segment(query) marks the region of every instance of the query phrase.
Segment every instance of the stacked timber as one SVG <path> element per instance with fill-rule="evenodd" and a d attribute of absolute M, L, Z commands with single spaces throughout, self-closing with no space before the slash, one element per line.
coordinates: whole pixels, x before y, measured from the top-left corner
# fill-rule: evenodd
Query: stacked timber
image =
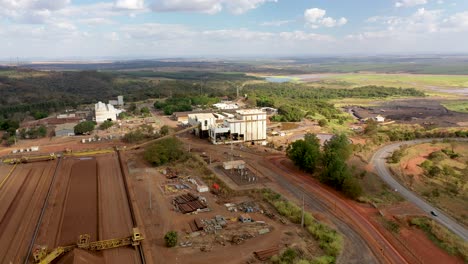
<path fill-rule="evenodd" d="M 203 202 L 198 199 L 198 197 L 190 193 L 186 194 L 185 194 L 175 197 L 173 201 L 174 204 L 179 211 L 184 214 L 190 213 L 198 210 L 201 209 L 207 208 L 207 205 Z"/>

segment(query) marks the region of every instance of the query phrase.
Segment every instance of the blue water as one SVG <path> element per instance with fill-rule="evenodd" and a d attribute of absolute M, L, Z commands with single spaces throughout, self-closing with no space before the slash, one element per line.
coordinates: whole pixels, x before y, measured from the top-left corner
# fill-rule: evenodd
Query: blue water
<path fill-rule="evenodd" d="M 266 81 L 276 83 L 281 83 L 288 82 L 292 80 L 292 78 L 288 77 L 265 77 Z"/>

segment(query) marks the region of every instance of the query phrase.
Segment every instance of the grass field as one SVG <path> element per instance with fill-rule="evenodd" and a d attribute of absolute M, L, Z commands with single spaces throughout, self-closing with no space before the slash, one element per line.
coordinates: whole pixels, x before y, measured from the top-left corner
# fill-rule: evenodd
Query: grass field
<path fill-rule="evenodd" d="M 342 74 L 338 75 L 334 75 L 323 78 L 326 80 L 331 80 L 354 84 L 355 86 L 370 85 L 376 85 L 398 87 L 403 87 L 407 88 L 411 87 L 418 88 L 427 88 L 433 86 L 440 88 L 464 88 L 468 87 L 468 75 L 425 75 L 403 74 Z"/>
<path fill-rule="evenodd" d="M 445 102 L 441 104 L 446 107 L 448 109 L 453 111 L 460 112 L 468 113 L 468 101 L 452 101 L 448 102 Z"/>

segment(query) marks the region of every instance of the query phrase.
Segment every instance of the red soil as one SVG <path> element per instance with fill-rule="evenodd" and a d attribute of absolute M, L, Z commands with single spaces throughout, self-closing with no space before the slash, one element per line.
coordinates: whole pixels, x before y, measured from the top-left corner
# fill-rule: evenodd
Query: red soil
<path fill-rule="evenodd" d="M 58 240 L 60 245 L 75 244 L 80 234 L 88 234 L 91 236 L 90 240 L 93 241 L 98 240 L 98 221 L 97 217 L 98 213 L 97 196 L 98 196 L 97 183 L 97 163 L 95 159 L 91 159 L 87 160 L 81 160 L 74 164 L 72 167 L 65 204 L 65 209 L 64 211 Z"/>
<path fill-rule="evenodd" d="M 412 250 L 414 254 L 418 256 L 421 262 L 427 264 L 438 264 L 442 263 L 447 264 L 460 264 L 464 263 L 462 259 L 450 255 L 438 247 L 431 241 L 426 236 L 422 230 L 410 228 L 410 229 L 405 228 L 400 231 L 401 240 L 408 245 L 407 246 Z"/>

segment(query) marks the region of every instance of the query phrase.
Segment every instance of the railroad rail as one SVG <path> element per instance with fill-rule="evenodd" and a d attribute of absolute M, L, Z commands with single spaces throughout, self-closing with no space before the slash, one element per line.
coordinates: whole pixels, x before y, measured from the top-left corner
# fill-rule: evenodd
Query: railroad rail
<path fill-rule="evenodd" d="M 60 166 L 62 158 L 59 155 L 57 164 L 55 168 L 53 177 L 49 186 L 46 197 L 44 201 L 38 221 L 35 228 L 33 236 L 29 245 L 27 253 L 23 263 L 28 264 L 30 259 L 33 247 L 39 231 L 39 229 L 41 225 L 43 216 L 47 207 L 48 202 L 50 195 L 52 191 L 52 187 L 54 184 L 57 175 L 58 169 Z"/>
<path fill-rule="evenodd" d="M 138 226 L 135 214 L 135 212 L 131 198 L 128 184 L 125 170 L 123 165 L 123 161 L 121 155 L 120 150 L 117 149 L 117 152 L 119 164 L 120 169 L 123 180 L 125 191 L 126 196 L 130 211 L 131 214 L 132 224 L 135 229 Z M 138 250 L 140 258 L 142 264 L 146 263 L 144 252 L 142 247 L 140 243 L 139 245 L 136 246 Z"/>

